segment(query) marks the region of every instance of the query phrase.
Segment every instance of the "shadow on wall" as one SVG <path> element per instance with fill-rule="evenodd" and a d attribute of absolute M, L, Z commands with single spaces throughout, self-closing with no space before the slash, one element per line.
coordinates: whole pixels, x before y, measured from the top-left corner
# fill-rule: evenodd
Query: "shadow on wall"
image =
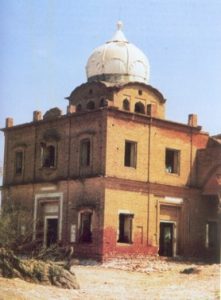
<path fill-rule="evenodd" d="M 193 162 L 192 168 L 189 175 L 187 183 L 187 185 L 191 186 L 195 186 L 201 188 L 203 188 L 205 185 L 210 179 L 214 174 L 215 170 L 221 165 L 219 162 L 221 161 L 221 141 L 217 142 L 213 137 L 211 137 L 208 142 L 208 144 L 206 148 L 197 150 L 196 158 Z"/>

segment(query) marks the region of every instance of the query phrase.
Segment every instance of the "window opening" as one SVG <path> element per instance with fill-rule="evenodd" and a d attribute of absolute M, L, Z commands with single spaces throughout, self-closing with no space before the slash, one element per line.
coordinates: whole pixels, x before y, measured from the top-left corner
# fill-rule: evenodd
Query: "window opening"
<path fill-rule="evenodd" d="M 138 94 L 141 95 L 142 95 L 142 90 L 138 90 Z"/>
<path fill-rule="evenodd" d="M 21 151 L 17 151 L 15 154 L 15 172 L 16 174 L 20 174 L 22 173 L 23 163 L 23 152 Z"/>
<path fill-rule="evenodd" d="M 82 105 L 80 104 L 78 104 L 76 108 L 77 113 L 78 112 L 82 111 Z"/>
<path fill-rule="evenodd" d="M 147 107 L 147 115 L 150 116 L 151 116 L 152 109 L 152 105 L 150 104 L 148 104 Z"/>
<path fill-rule="evenodd" d="M 129 111 L 130 109 L 130 104 L 128 100 L 129 99 L 124 99 L 123 104 L 123 109 Z"/>
<path fill-rule="evenodd" d="M 214 248 L 216 247 L 217 239 L 217 223 L 215 222 L 209 221 L 211 222 L 207 222 L 206 227 L 206 247 L 209 248 Z"/>
<path fill-rule="evenodd" d="M 125 149 L 124 164 L 125 166 L 130 167 L 136 168 L 136 153 L 137 143 L 135 142 L 126 141 L 125 144 Z"/>
<path fill-rule="evenodd" d="M 87 109 L 89 110 L 93 110 L 95 107 L 95 103 L 93 101 L 89 101 L 87 104 Z"/>
<path fill-rule="evenodd" d="M 119 214 L 119 235 L 118 242 L 123 243 L 132 243 L 132 224 L 133 216 L 135 215 L 129 214 L 121 214 L 123 213 Z"/>
<path fill-rule="evenodd" d="M 179 172 L 179 161 L 180 151 L 176 150 L 166 149 L 166 153 L 165 162 L 166 171 L 169 173 L 173 173 L 178 174 Z"/>
<path fill-rule="evenodd" d="M 80 152 L 80 165 L 83 166 L 89 166 L 90 164 L 90 141 L 89 139 L 85 139 L 81 141 Z"/>
<path fill-rule="evenodd" d="M 137 102 L 135 105 L 135 112 L 139 113 L 143 113 L 144 115 L 144 106 L 141 102 Z"/>
<path fill-rule="evenodd" d="M 107 106 L 107 104 L 104 98 L 103 97 L 100 101 L 99 107 L 103 107 Z"/>
<path fill-rule="evenodd" d="M 42 167 L 48 167 L 46 168 L 55 167 L 55 147 L 52 145 L 47 146 L 44 144 L 42 144 Z"/>
<path fill-rule="evenodd" d="M 80 227 L 79 238 L 79 242 L 90 243 L 92 242 L 92 212 L 82 212 L 80 215 Z"/>

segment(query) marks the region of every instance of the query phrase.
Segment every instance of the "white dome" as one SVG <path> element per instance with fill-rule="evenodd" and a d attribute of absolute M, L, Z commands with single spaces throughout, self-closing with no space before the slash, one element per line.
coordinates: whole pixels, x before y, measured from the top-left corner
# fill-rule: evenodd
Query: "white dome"
<path fill-rule="evenodd" d="M 117 26 L 117 30 L 115 34 L 111 40 L 107 42 L 103 45 L 95 49 L 89 58 L 86 67 L 88 81 L 99 80 L 107 81 L 112 82 L 127 82 L 136 81 L 146 83 L 148 83 L 149 79 L 149 63 L 147 58 L 141 50 L 140 50 L 134 45 L 128 42 L 124 35 L 122 31 L 122 22 L 118 22 Z"/>

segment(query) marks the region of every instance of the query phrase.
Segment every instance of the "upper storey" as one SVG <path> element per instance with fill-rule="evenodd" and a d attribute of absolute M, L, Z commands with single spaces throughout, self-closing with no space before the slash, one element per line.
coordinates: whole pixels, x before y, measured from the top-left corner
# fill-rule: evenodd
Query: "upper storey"
<path fill-rule="evenodd" d="M 165 100 L 162 94 L 156 89 L 149 85 L 143 83 L 137 82 L 132 82 L 117 84 L 101 81 L 96 81 L 92 82 L 88 82 L 74 89 L 68 98 L 70 105 L 73 109 L 73 111 L 79 112 L 92 111 L 102 107 L 114 107 L 120 110 L 127 112 L 133 113 L 137 113 L 141 115 L 146 115 L 149 117 L 153 117 L 163 119 L 165 118 Z"/>
<path fill-rule="evenodd" d="M 112 39 L 108 41 L 103 45 L 95 49 L 89 58 L 86 67 L 87 77 L 88 81 L 104 81 L 114 83 L 141 82 L 147 84 L 149 80 L 149 63 L 147 58 L 142 51 L 132 44 L 128 42 L 122 31 L 122 22 L 119 21 L 117 24 L 117 30 L 115 34 Z"/>

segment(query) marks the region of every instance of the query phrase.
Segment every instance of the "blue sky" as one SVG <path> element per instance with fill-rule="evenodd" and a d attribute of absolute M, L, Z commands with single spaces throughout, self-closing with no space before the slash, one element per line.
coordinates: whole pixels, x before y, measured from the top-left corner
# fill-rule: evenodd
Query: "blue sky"
<path fill-rule="evenodd" d="M 149 58 L 151 70 L 150 77 L 150 84 L 159 89 L 167 100 L 166 109 L 167 119 L 185 123 L 189 113 L 197 113 L 199 122 L 203 129 L 211 134 L 221 133 L 220 119 L 221 108 L 221 0 L 215 0 L 142 0 L 130 1 L 105 0 L 101 1 L 41 0 L 36 1 L 20 0 L 0 0 L 0 31 L 1 41 L 0 62 L 1 66 L 0 73 L 0 127 L 4 127 L 6 117 L 13 117 L 15 125 L 31 121 L 33 110 L 40 110 L 44 113 L 49 108 L 58 106 L 65 112 L 67 103 L 64 97 L 68 96 L 76 86 L 86 81 L 85 67 L 88 58 L 94 48 L 104 43 L 114 34 L 117 20 L 121 19 L 124 24 L 124 32 L 128 40 L 140 48 Z M 3 134 L 0 136 L 0 163 L 3 159 Z"/>

